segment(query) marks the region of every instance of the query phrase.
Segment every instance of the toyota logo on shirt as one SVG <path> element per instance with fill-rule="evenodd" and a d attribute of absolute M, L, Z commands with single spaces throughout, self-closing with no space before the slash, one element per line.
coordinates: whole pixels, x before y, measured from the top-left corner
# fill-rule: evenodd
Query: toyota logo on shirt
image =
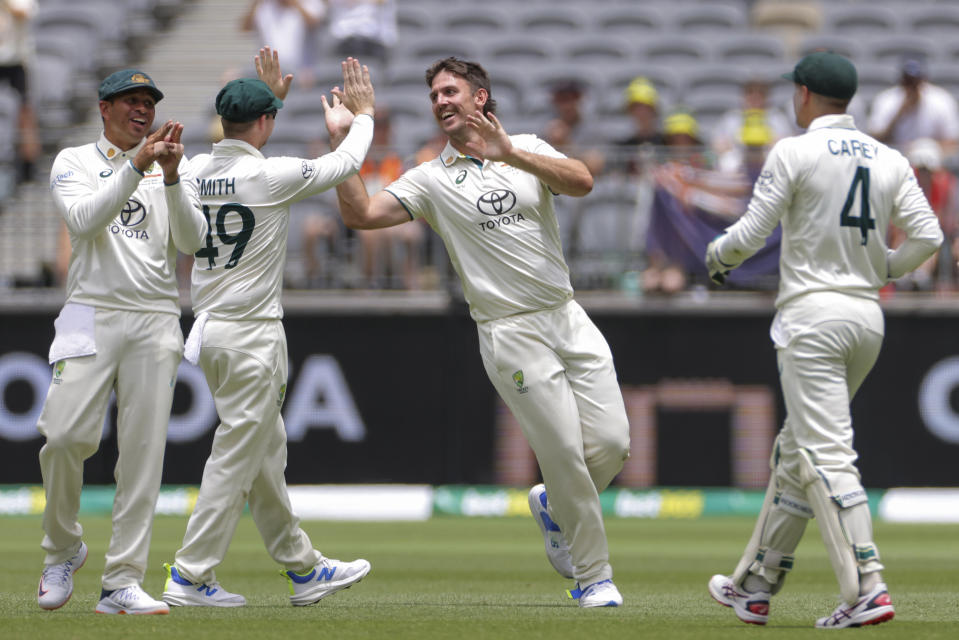
<path fill-rule="evenodd" d="M 134 227 L 141 223 L 146 218 L 146 209 L 144 205 L 135 199 L 130 199 L 124 205 L 118 218 L 119 224 L 125 227 Z"/>
<path fill-rule="evenodd" d="M 512 209 L 516 203 L 516 195 L 512 191 L 505 189 L 497 189 L 485 193 L 479 197 L 476 204 L 479 211 L 483 214 L 489 216 L 498 216 L 506 213 Z"/>

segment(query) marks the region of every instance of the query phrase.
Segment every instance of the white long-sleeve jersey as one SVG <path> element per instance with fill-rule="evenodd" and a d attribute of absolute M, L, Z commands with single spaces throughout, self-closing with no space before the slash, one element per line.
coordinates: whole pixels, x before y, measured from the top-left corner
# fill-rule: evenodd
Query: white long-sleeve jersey
<path fill-rule="evenodd" d="M 72 248 L 66 285 L 67 301 L 111 309 L 164 312 L 179 315 L 180 309 L 175 270 L 177 249 L 191 254 L 200 246 L 206 230 L 204 219 L 185 196 L 181 183 L 165 186 L 162 172 L 155 163 L 143 175 L 130 163 L 146 140 L 126 152 L 111 144 L 102 134 L 96 143 L 61 150 L 52 165 L 50 186 L 54 203 L 65 220 Z"/>
<path fill-rule="evenodd" d="M 448 143 L 438 158 L 410 170 L 386 188 L 405 207 L 412 217 L 423 217 L 443 240 L 453 265 L 460 278 L 472 318 L 479 322 L 558 307 L 573 297 L 568 268 L 563 255 L 560 233 L 553 205 L 554 196 L 546 184 L 533 175 L 502 162 L 485 161 L 481 163 L 458 152 Z M 566 157 L 547 143 L 532 135 L 514 135 L 509 138 L 516 148 L 556 158 Z"/>
<path fill-rule="evenodd" d="M 890 280 L 914 269 L 937 250 L 944 236 L 905 156 L 856 129 L 851 115 L 841 114 L 816 117 L 804 134 L 780 140 L 771 150 L 756 184 L 746 213 L 717 240 L 718 257 L 723 263 L 737 265 L 760 249 L 778 224 L 782 224 L 779 293 L 776 300 L 777 307 L 806 292 L 831 290 L 878 300 L 878 290 Z M 905 231 L 908 239 L 894 251 L 887 248 L 886 233 L 890 222 Z"/>
<path fill-rule="evenodd" d="M 267 158 L 253 146 L 241 140 L 226 139 L 214 145 L 212 153 L 194 156 L 190 161 L 186 188 L 209 221 L 205 244 L 196 254 L 192 275 L 193 310 L 196 315 L 206 311 L 213 318 L 232 320 L 282 319 L 281 298 L 291 204 L 334 187 L 360 169 L 372 140 L 373 119 L 359 114 L 354 120 L 349 133 L 336 150 L 316 159 L 285 157 Z"/>

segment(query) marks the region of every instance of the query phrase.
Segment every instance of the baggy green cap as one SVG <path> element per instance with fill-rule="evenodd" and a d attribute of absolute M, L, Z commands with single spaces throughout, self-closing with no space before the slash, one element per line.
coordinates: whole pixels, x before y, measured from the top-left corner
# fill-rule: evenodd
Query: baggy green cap
<path fill-rule="evenodd" d="M 230 81 L 221 89 L 216 98 L 216 112 L 225 119 L 234 122 L 248 122 L 254 120 L 267 113 L 274 113 L 283 106 L 283 101 L 276 97 L 266 83 L 258 79 L 248 78 L 241 78 Z"/>
<path fill-rule="evenodd" d="M 158 102 L 163 98 L 163 94 L 149 75 L 140 70 L 131 68 L 115 72 L 104 79 L 100 84 L 98 94 L 100 100 L 107 100 L 120 93 L 135 89 L 145 89 L 153 95 L 155 101 Z"/>
<path fill-rule="evenodd" d="M 784 74 L 782 77 L 795 83 L 806 86 L 811 92 L 828 97 L 844 100 L 848 100 L 852 98 L 858 88 L 858 79 L 857 72 L 853 64 L 846 58 L 836 53 L 822 51 L 812 53 L 801 59 L 796 65 L 791 73 Z"/>

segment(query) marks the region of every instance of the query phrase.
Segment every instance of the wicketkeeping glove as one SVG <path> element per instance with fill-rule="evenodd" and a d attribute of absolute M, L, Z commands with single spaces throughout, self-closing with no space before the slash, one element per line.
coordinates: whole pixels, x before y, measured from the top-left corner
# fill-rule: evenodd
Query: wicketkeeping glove
<path fill-rule="evenodd" d="M 718 256 L 718 244 L 723 235 L 720 235 L 713 239 L 706 248 L 705 262 L 710 279 L 718 284 L 724 284 L 727 276 L 731 270 L 739 265 L 730 265 L 721 261 Z"/>

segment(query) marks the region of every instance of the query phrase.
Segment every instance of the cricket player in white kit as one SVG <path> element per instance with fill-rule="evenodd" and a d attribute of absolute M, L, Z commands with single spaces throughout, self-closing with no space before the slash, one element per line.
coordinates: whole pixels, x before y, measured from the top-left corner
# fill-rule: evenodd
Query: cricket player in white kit
<path fill-rule="evenodd" d="M 572 594 L 584 607 L 621 605 L 622 597 L 613 583 L 599 496 L 621 469 L 629 448 L 628 424 L 609 346 L 574 298 L 553 206 L 554 194 L 585 195 L 592 189 L 592 178 L 583 162 L 566 157 L 533 135 L 508 136 L 495 116 L 488 74 L 479 64 L 450 58 L 435 63 L 426 73 L 434 116 L 449 142 L 438 158 L 412 169 L 370 199 L 358 175 L 337 187 L 342 216 L 347 226 L 363 229 L 389 227 L 422 216 L 443 239 L 477 325 L 483 363 L 496 390 L 517 418 L 537 458 L 545 483 L 530 490 L 530 504 L 544 537 L 549 560 L 560 574 L 579 582 Z"/>
<path fill-rule="evenodd" d="M 745 214 L 707 247 L 706 264 L 712 278 L 720 283 L 728 272 L 759 250 L 777 225 L 782 224 L 780 284 L 771 336 L 775 344 L 787 415 L 773 451 L 770 486 L 752 538 L 733 576 L 715 575 L 708 584 L 711 595 L 748 623 L 767 623 L 770 596 L 778 592 L 793 565 L 794 553 L 810 517 L 816 517 L 844 600 L 832 614 L 815 622 L 822 629 L 876 624 L 892 619 L 895 611 L 880 572 L 883 568 L 873 539 L 869 506 L 856 464 L 849 403 L 878 358 L 885 328 L 877 291 L 888 282 L 916 268 L 937 250 L 944 236 L 906 158 L 855 128 L 853 118 L 844 112 L 857 87 L 857 73 L 851 62 L 834 53 L 817 52 L 803 58 L 786 77 L 795 83 L 794 103 L 797 124 L 808 132 L 778 142 L 769 153 Z M 908 239 L 894 251 L 884 241 L 890 222 L 905 231 Z"/>
<path fill-rule="evenodd" d="M 227 84 L 216 97 L 216 110 L 222 119 L 225 137 L 209 154 L 198 155 L 189 162 L 189 188 L 210 224 L 205 247 L 196 252 L 192 278 L 193 307 L 196 318 L 187 343 L 186 358 L 198 361 L 206 377 L 220 420 L 204 471 L 197 501 L 173 565 L 165 565 L 167 577 L 163 599 L 170 605 L 232 607 L 245 605 L 245 599 L 218 586 L 214 568 L 222 562 L 246 502 L 271 557 L 284 567 L 293 605 L 309 605 L 362 579 L 371 570 L 367 560 L 344 562 L 324 557 L 312 544 L 292 510 L 284 476 L 286 464 L 286 430 L 281 414 L 288 376 L 287 345 L 282 320 L 281 297 L 291 203 L 327 190 L 359 170 L 372 140 L 374 95 L 368 74 L 351 74 L 331 106 L 322 98 L 328 130 L 343 139 L 333 151 L 317 159 L 265 158 L 260 150 L 267 142 L 293 77 L 281 75 L 276 54 L 264 47 L 256 59 L 260 79 L 238 79 Z"/>
<path fill-rule="evenodd" d="M 154 510 L 160 486 L 168 422 L 183 341 L 179 323 L 180 308 L 175 271 L 177 250 L 192 253 L 201 246 L 206 222 L 186 197 L 177 171 L 184 151 L 179 141 L 183 126 L 169 121 L 149 137 L 157 103 L 164 96 L 144 72 L 128 68 L 108 76 L 99 87 L 99 106 L 105 129 L 97 142 L 60 151 L 51 170 L 51 190 L 54 202 L 65 221 L 72 247 L 66 287 L 67 301 L 55 323 L 56 334 L 48 356 L 55 372 L 37 428 L 47 439 L 39 455 L 47 501 L 43 516 L 45 564 L 38 591 L 38 604 L 46 610 L 62 607 L 73 592 L 72 574 L 83 565 L 88 552 L 78 520 L 84 461 L 97 451 L 111 391 L 116 392 L 118 453 L 112 535 L 107 553 L 97 613 L 166 614 L 169 606 L 148 596 L 141 588 L 147 562 Z"/>

